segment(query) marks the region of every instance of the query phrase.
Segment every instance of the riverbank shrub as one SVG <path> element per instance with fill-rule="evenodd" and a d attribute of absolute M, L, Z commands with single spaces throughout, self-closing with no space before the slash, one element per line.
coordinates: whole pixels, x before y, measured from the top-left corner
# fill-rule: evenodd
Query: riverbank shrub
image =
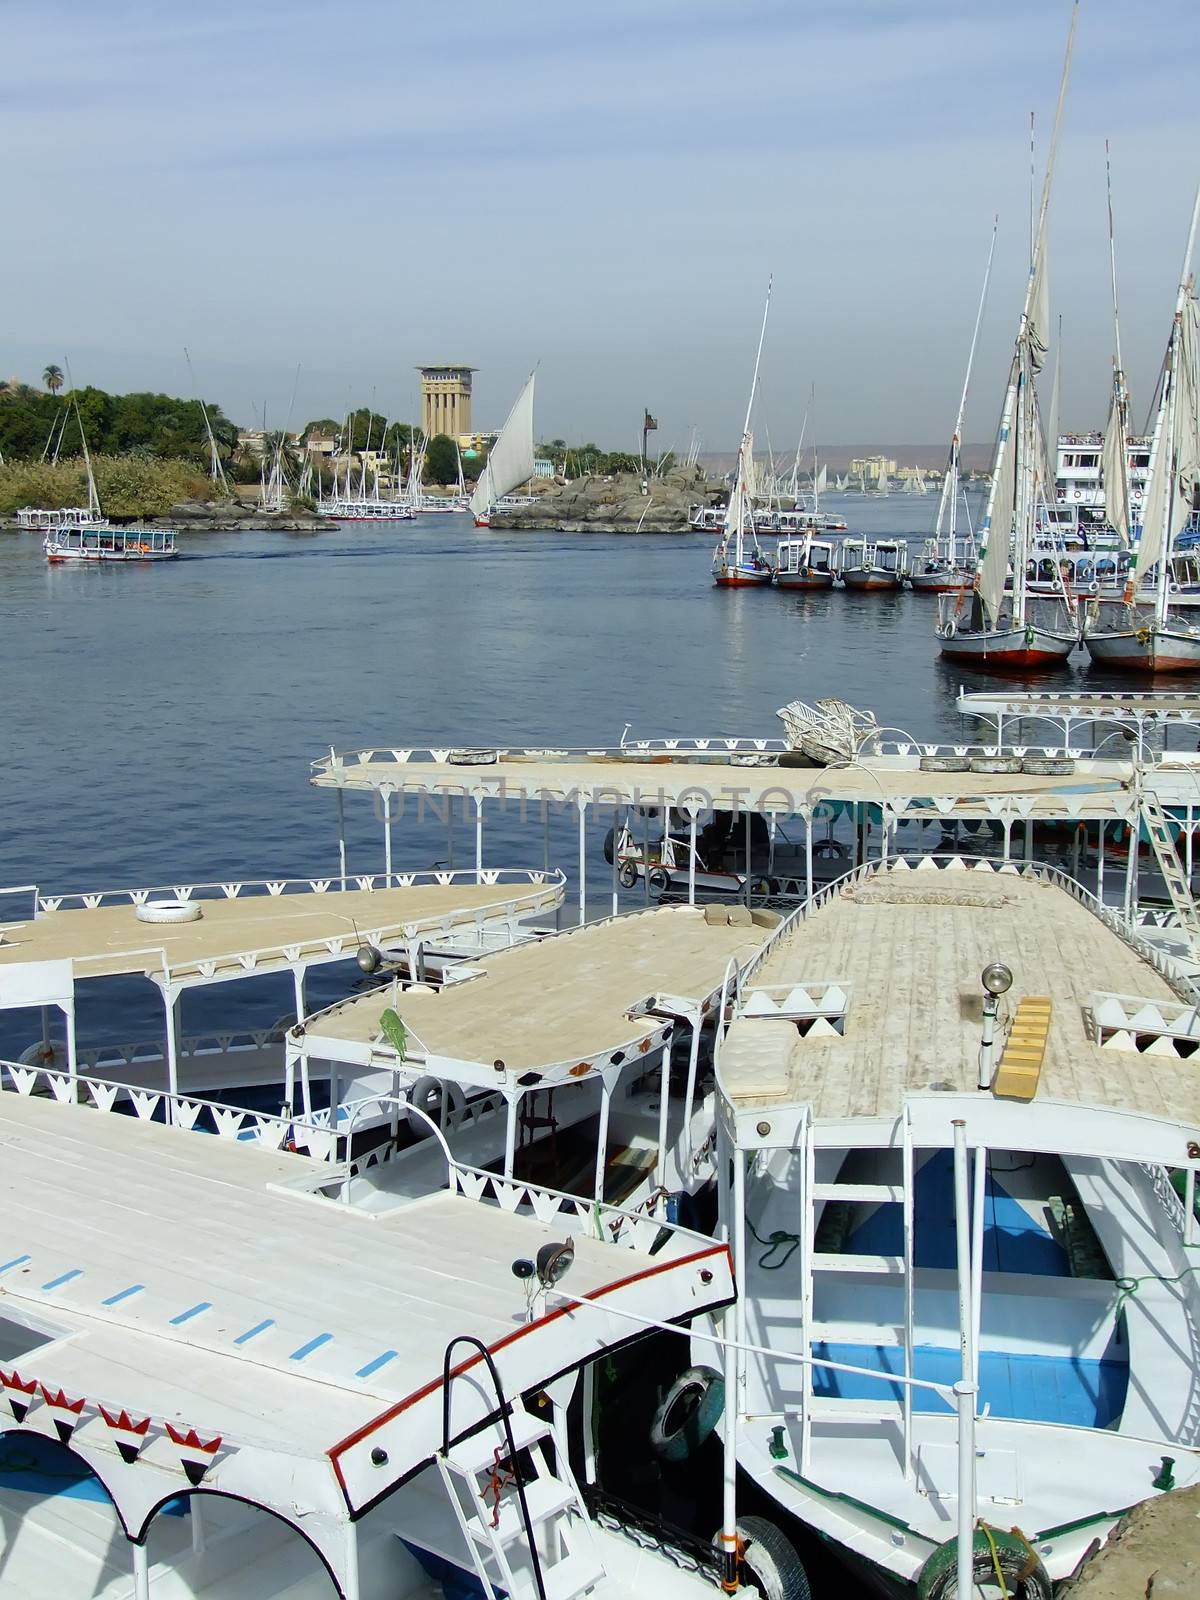
<path fill-rule="evenodd" d="M 134 453 L 93 456 L 93 468 L 102 510 L 115 520 L 166 515 L 172 506 L 186 500 L 210 501 L 214 498 L 212 481 L 188 461 L 180 459 L 153 459 Z M 57 462 L 17 461 L 0 464 L 0 515 L 10 516 L 25 505 L 53 509 L 87 504 L 86 468 L 80 457 Z"/>

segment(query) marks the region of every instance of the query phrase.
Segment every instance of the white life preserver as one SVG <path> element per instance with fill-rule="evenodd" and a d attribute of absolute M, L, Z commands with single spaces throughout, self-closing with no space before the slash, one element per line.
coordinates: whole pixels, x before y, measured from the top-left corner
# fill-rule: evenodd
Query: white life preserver
<path fill-rule="evenodd" d="M 137 920 L 144 923 L 157 924 L 181 924 L 199 920 L 202 915 L 202 909 L 199 903 L 175 899 L 170 901 L 148 901 L 135 907 L 135 915 Z"/>
<path fill-rule="evenodd" d="M 956 635 L 957 630 L 955 620 L 951 617 L 944 625 L 942 632 L 943 639 L 952 640 Z"/>

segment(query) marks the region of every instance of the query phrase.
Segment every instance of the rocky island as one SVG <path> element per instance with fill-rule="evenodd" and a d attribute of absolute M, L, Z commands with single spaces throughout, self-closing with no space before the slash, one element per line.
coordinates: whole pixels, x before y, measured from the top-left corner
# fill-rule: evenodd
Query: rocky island
<path fill-rule="evenodd" d="M 492 514 L 492 529 L 579 532 L 682 534 L 689 532 L 689 511 L 695 504 L 715 504 L 724 495 L 707 484 L 702 467 L 676 467 L 659 477 L 629 473 L 590 475 L 555 484 L 537 496 L 532 504 Z"/>

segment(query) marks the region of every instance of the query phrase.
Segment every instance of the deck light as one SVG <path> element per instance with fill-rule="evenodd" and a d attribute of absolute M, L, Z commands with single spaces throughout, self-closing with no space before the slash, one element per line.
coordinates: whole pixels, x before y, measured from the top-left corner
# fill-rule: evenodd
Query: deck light
<path fill-rule="evenodd" d="M 992 961 L 982 970 L 981 981 L 984 991 L 982 1012 L 983 1016 L 981 1043 L 978 1066 L 977 1085 L 982 1092 L 990 1089 L 993 1073 L 993 1050 L 999 997 L 1008 992 L 1013 982 L 1013 974 L 1010 968 L 1002 962 Z"/>
<path fill-rule="evenodd" d="M 356 963 L 363 974 L 369 976 L 377 972 L 382 962 L 382 954 L 376 946 L 368 942 L 361 944 L 356 953 Z"/>

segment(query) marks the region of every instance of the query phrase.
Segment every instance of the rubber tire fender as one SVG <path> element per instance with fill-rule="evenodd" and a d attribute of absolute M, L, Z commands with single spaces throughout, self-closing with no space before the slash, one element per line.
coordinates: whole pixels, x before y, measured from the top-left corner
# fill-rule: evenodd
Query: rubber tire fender
<path fill-rule="evenodd" d="M 759 1591 L 764 1600 L 811 1600 L 811 1590 L 804 1566 L 790 1539 L 777 1525 L 766 1519 L 755 1516 L 744 1516 L 737 1519 L 737 1532 L 742 1543 L 741 1564 L 746 1582 Z"/>
<path fill-rule="evenodd" d="M 652 892 L 661 896 L 669 891 L 671 884 L 670 873 L 663 867 L 657 866 L 650 869 L 648 876 L 649 886 Z"/>
<path fill-rule="evenodd" d="M 721 1418 L 725 1402 L 724 1379 L 714 1368 L 694 1365 L 682 1372 L 665 1392 L 654 1414 L 649 1435 L 652 1449 L 661 1459 L 677 1463 L 688 1459 L 713 1432 Z"/>
<path fill-rule="evenodd" d="M 430 1117 L 434 1123 L 440 1124 L 442 1101 L 446 1100 L 450 1114 L 460 1109 L 466 1100 L 458 1085 L 431 1075 L 426 1075 L 416 1080 L 408 1096 L 408 1102 Z M 418 1140 L 433 1136 L 428 1122 L 418 1117 L 409 1119 L 409 1130 L 412 1137 Z"/>
<path fill-rule="evenodd" d="M 995 1582 L 995 1565 L 998 1560 L 1006 1589 L 1013 1600 L 1051 1600 L 1053 1586 L 1042 1562 L 1019 1536 L 1001 1529 L 989 1528 L 995 1553 L 984 1529 L 976 1528 L 973 1544 L 973 1588 L 988 1581 Z M 957 1579 L 957 1540 L 953 1538 L 942 1545 L 929 1556 L 916 1579 L 917 1600 L 958 1600 Z"/>
<path fill-rule="evenodd" d="M 637 866 L 633 861 L 625 860 L 618 866 L 617 878 L 619 886 L 627 890 L 632 889 L 638 881 L 638 871 Z"/>
<path fill-rule="evenodd" d="M 603 856 L 606 863 L 611 866 L 614 862 L 616 829 L 612 826 L 606 834 L 603 845 Z"/>

